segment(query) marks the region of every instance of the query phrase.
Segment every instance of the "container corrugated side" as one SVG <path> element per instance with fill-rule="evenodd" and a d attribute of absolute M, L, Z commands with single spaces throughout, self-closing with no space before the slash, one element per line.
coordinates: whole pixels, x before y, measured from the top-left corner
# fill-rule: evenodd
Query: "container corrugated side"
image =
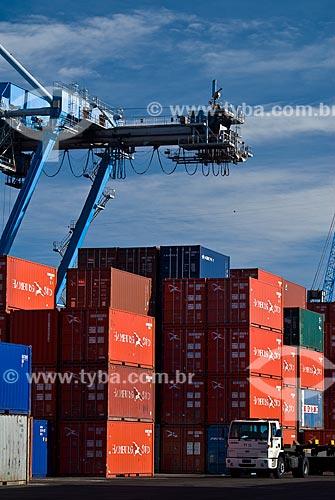
<path fill-rule="evenodd" d="M 306 288 L 296 283 L 283 279 L 283 307 L 297 307 L 301 308 L 306 309 L 306 299 L 307 293 Z"/>
<path fill-rule="evenodd" d="M 233 327 L 214 326 L 208 330 L 207 343 L 207 371 L 210 373 L 217 373 L 229 375 L 250 372 L 281 378 L 281 366 L 282 334 L 278 332 L 265 330 L 261 328 L 247 325 L 239 327 L 238 325 Z"/>
<path fill-rule="evenodd" d="M 150 298 L 151 298 L 151 279 L 145 277 L 129 273 L 114 268 L 74 269 L 76 268 L 68 269 L 67 275 L 66 296 L 67 307 L 72 308 L 94 308 L 109 307 L 139 314 L 148 314 Z"/>
<path fill-rule="evenodd" d="M 206 442 L 205 435 L 206 431 L 204 426 L 192 425 L 187 424 L 182 426 L 170 425 L 161 425 L 161 473 L 170 473 L 179 474 L 183 473 L 190 474 L 203 474 L 205 471 L 205 450 Z"/>
<path fill-rule="evenodd" d="M 117 258 L 118 248 L 78 248 L 78 268 L 90 268 L 99 267 L 104 268 L 113 267 L 117 267 Z"/>
<path fill-rule="evenodd" d="M 207 321 L 211 326 L 220 324 L 231 325 L 247 325 L 251 324 L 278 331 L 282 331 L 283 326 L 282 297 L 281 285 L 275 285 L 264 282 L 257 279 L 247 277 L 243 278 L 239 278 L 216 279 L 207 279 Z"/>
<path fill-rule="evenodd" d="M 305 389 L 300 389 L 299 394 L 299 423 L 301 429 L 306 428 L 310 428 L 323 429 L 323 394 L 321 391 Z"/>
<path fill-rule="evenodd" d="M 308 348 L 323 352 L 324 348 L 323 342 L 324 332 L 324 320 L 323 315 L 309 310 L 296 307 L 297 308 L 284 308 L 284 342 L 288 345 L 294 345 Z"/>
<path fill-rule="evenodd" d="M 259 268 L 235 268 L 230 270 L 230 278 L 245 278 L 252 277 L 250 278 L 258 279 L 266 283 L 276 286 L 282 286 L 283 282 L 283 278 L 277 275 L 263 270 Z"/>
<path fill-rule="evenodd" d="M 88 476 L 111 477 L 119 475 L 127 475 L 152 476 L 154 472 L 153 465 L 153 452 L 154 424 L 141 422 L 123 422 L 98 420 L 74 420 L 59 423 L 59 472 L 61 476 Z"/>
<path fill-rule="evenodd" d="M 113 363 L 126 364 L 154 368 L 155 350 L 155 321 L 153 317 L 112 309 L 99 309 L 93 310 L 67 309 L 61 312 L 61 362 L 88 362 L 97 363 L 107 361 Z"/>
<path fill-rule="evenodd" d="M 153 370 L 121 365 L 100 365 L 83 364 L 79 365 L 68 365 L 61 370 L 64 375 L 68 374 L 69 382 L 60 385 L 60 418 L 64 419 L 87 418 L 101 418 L 143 420 L 154 421 L 154 405 L 155 387 Z"/>
<path fill-rule="evenodd" d="M 32 352 L 31 347 L 23 345 L 4 343 L 0 343 L 0 413 L 7 412 L 11 414 L 30 414 L 31 410 L 31 386 L 29 378 L 32 370 Z"/>
<path fill-rule="evenodd" d="M 0 415 L 0 483 L 5 484 L 24 484 L 28 483 L 30 474 L 30 417 L 21 415 Z"/>
<path fill-rule="evenodd" d="M 243 375 L 224 376 L 221 374 L 208 374 L 206 380 L 206 402 L 207 424 L 224 424 L 230 422 L 235 419 L 258 418 L 281 419 L 281 380 L 262 376 L 241 376 Z"/>
<path fill-rule="evenodd" d="M 54 294 L 56 283 L 56 268 L 9 256 L 0 256 L 0 309 L 8 310 L 13 309 L 53 309 L 55 306 L 54 302 L 55 300 Z"/>
<path fill-rule="evenodd" d="M 50 441 L 49 438 L 49 424 L 47 420 L 33 420 L 32 441 L 32 477 L 47 477 L 49 474 L 49 469 L 48 465 L 49 461 L 49 453 L 48 449 Z"/>
<path fill-rule="evenodd" d="M 32 361 L 33 365 L 53 365 L 57 363 L 59 356 L 59 310 L 54 310 L 50 311 L 46 310 L 30 310 L 28 311 L 20 310 L 18 311 L 12 311 L 10 315 L 10 320 L 11 342 L 14 343 L 28 345 L 32 345 Z"/>
<path fill-rule="evenodd" d="M 207 428 L 207 444 L 206 451 L 207 449 L 206 466 L 206 472 L 210 474 L 225 474 L 228 472 L 226 466 L 226 460 L 228 443 L 228 439 L 229 425 L 208 425 Z"/>
<path fill-rule="evenodd" d="M 10 341 L 9 336 L 9 314 L 5 312 L 0 312 L 0 342 L 8 342 Z"/>
<path fill-rule="evenodd" d="M 225 277 L 229 277 L 230 260 L 229 256 L 219 253 L 199 245 L 183 246 L 160 246 L 161 255 L 160 266 L 160 273 L 161 279 L 170 278 L 190 278 Z"/>
<path fill-rule="evenodd" d="M 198 279 L 165 279 L 163 283 L 163 321 L 165 325 L 179 325 L 206 324 L 206 319 L 207 302 L 206 299 L 206 279 L 200 278 Z"/>

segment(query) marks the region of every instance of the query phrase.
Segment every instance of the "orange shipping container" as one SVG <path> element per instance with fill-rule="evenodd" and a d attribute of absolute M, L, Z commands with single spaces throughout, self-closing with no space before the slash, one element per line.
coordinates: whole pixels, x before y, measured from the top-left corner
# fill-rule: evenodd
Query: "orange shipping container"
<path fill-rule="evenodd" d="M 297 307 L 301 308 L 306 309 L 306 288 L 302 286 L 284 279 L 283 282 L 283 307 Z"/>
<path fill-rule="evenodd" d="M 230 269 L 230 278 L 246 278 L 250 277 L 255 279 L 259 279 L 259 280 L 272 285 L 282 287 L 283 279 L 279 276 L 268 272 L 258 268 L 244 268 L 246 269 L 240 268 L 242 269 Z"/>
<path fill-rule="evenodd" d="M 265 326 L 282 331 L 283 329 L 283 318 L 282 295 L 282 288 L 278 285 L 272 285 L 250 278 L 250 323 Z"/>
<path fill-rule="evenodd" d="M 69 383 L 63 383 L 60 387 L 60 419 L 86 418 L 123 419 L 146 420 L 150 421 L 154 420 L 154 402 L 155 390 L 153 370 L 121 365 L 103 364 L 105 365 L 70 365 L 61 371 L 64 378 L 69 378 Z"/>
<path fill-rule="evenodd" d="M 283 326 L 282 289 L 281 285 L 274 285 L 252 278 L 241 278 L 207 279 L 207 321 L 212 327 L 214 324 L 235 325 L 248 325 L 252 324 L 282 332 Z"/>
<path fill-rule="evenodd" d="M 297 429 L 295 428 L 283 428 L 282 431 L 283 440 L 284 444 L 291 445 L 296 441 L 298 440 L 298 436 Z"/>
<path fill-rule="evenodd" d="M 207 369 L 208 373 L 215 373 L 236 374 L 242 372 L 253 372 L 260 374 L 269 375 L 280 378 L 281 376 L 281 349 L 283 338 L 282 333 L 267 330 L 257 327 L 247 326 L 223 327 L 212 328 L 208 330 Z"/>
<path fill-rule="evenodd" d="M 154 356 L 155 350 L 154 339 L 155 321 L 153 317 L 112 309 L 82 310 L 78 309 L 72 310 L 67 309 L 61 313 L 61 358 L 63 362 L 91 362 L 95 363 L 107 361 L 111 363 L 121 363 L 152 368 L 154 367 Z"/>
<path fill-rule="evenodd" d="M 324 357 L 322 353 L 312 350 L 305 348 L 299 347 L 299 363 L 300 385 L 301 388 L 306 388 L 323 391 L 324 387 Z"/>
<path fill-rule="evenodd" d="M 61 476 L 89 476 L 112 477 L 118 475 L 126 475 L 153 476 L 153 463 L 154 459 L 153 444 L 154 424 L 141 422 L 107 421 L 84 420 L 84 421 L 75 420 L 60 423 L 59 432 L 59 471 Z"/>
<path fill-rule="evenodd" d="M 283 427 L 294 427 L 297 425 L 298 417 L 298 404 L 299 406 L 297 387 L 283 386 L 282 389 L 282 418 L 281 422 Z"/>
<path fill-rule="evenodd" d="M 48 266 L 9 256 L 0 256 L 0 309 L 9 311 L 11 309 L 54 309 L 54 295 L 56 280 L 56 269 Z"/>
<path fill-rule="evenodd" d="M 109 307 L 139 314 L 148 314 L 149 304 L 151 296 L 151 279 L 116 269 L 112 268 L 94 268 L 92 269 L 68 269 L 67 274 L 66 297 L 67 307 L 74 308 L 94 308 Z"/>
<path fill-rule="evenodd" d="M 280 421 L 282 411 L 281 398 L 281 381 L 274 379 L 263 377 L 254 377 L 250 377 L 250 418 L 258 418 L 279 419 Z"/>
<path fill-rule="evenodd" d="M 289 385 L 297 387 L 298 382 L 298 349 L 296 346 L 292 346 L 282 345 L 282 373 L 283 385 Z"/>

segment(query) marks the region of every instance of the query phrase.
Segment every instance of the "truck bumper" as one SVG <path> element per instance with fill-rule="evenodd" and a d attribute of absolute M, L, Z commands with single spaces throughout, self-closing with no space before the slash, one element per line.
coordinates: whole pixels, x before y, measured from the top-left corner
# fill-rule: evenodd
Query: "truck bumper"
<path fill-rule="evenodd" d="M 277 466 L 277 459 L 267 459 L 269 458 L 254 459 L 250 458 L 247 463 L 241 458 L 226 458 L 226 467 L 229 469 L 248 471 L 252 472 L 254 470 L 274 470 Z"/>

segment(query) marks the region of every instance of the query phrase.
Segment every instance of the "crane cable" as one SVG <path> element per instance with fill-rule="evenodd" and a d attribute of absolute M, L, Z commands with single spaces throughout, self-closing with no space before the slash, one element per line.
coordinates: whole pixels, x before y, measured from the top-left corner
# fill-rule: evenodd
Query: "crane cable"
<path fill-rule="evenodd" d="M 320 260 L 318 266 L 317 270 L 315 274 L 311 289 L 315 289 L 317 283 L 321 284 L 320 273 L 321 275 L 321 269 L 323 268 L 325 259 L 326 258 L 327 250 L 329 246 L 333 236 L 335 227 L 335 211 L 334 213 L 328 234 L 325 242 Z M 323 282 L 326 271 L 326 269 L 323 274 Z"/>

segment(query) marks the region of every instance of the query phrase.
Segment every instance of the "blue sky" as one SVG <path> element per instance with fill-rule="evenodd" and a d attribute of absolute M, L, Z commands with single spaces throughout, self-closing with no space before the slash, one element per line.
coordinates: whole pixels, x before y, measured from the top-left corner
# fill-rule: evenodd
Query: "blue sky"
<path fill-rule="evenodd" d="M 11 52 L 47 87 L 59 80 L 69 83 L 77 82 L 108 103 L 125 109 L 126 117 L 146 113 L 146 106 L 153 101 L 161 102 L 167 115 L 171 105 L 206 105 L 210 96 L 212 79 L 216 78 L 223 89 L 222 97 L 237 105 L 263 106 L 268 113 L 276 106 L 312 106 L 313 116 L 248 116 L 241 130 L 243 138 L 252 146 L 254 157 L 242 166 L 231 166 L 229 177 L 188 176 L 182 167 L 170 176 L 164 175 L 156 158 L 145 176 L 134 175 L 128 165 L 126 180 L 111 183 L 116 190 L 116 197 L 92 224 L 83 246 L 147 246 L 165 244 L 200 244 L 230 255 L 233 267 L 259 267 L 309 287 L 312 282 L 334 211 L 334 116 L 319 116 L 319 103 L 334 107 L 335 39 L 335 9 L 331 1 L 274 2 L 237 0 L 233 4 L 214 1 L 136 1 L 56 2 L 47 6 L 46 2 L 36 1 L 29 4 L 15 0 L 1 7 L 0 42 Z M 42 176 L 11 252 L 20 257 L 58 266 L 59 258 L 52 250 L 52 242 L 66 236 L 68 222 L 78 217 L 89 188 L 87 179 L 75 179 L 66 165 L 55 179 Z M 3 228 L 16 195 L 16 191 L 4 186 L 5 177 L 0 177 L 0 229 Z M 23 84 L 19 77 L 4 60 L 0 60 L 0 80 Z M 148 152 L 140 150 L 134 165 L 141 169 L 148 164 Z M 84 152 L 72 161 L 76 172 L 82 171 Z M 58 164 L 53 162 L 46 166 L 46 173 L 54 173 Z"/>

